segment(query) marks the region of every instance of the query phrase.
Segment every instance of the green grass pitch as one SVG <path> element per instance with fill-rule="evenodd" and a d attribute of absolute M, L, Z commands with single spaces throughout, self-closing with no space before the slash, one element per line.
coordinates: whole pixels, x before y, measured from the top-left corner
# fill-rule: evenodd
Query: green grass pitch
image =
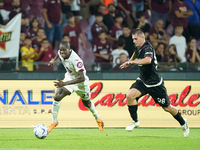
<path fill-rule="evenodd" d="M 139 128 L 135 129 L 131 132 L 128 132 L 121 128 L 105 128 L 104 131 L 100 131 L 97 129 L 62 129 L 56 128 L 44 139 L 37 139 L 33 133 L 33 129 L 0 129 L 0 150 L 200 150 L 200 129 L 190 129 L 190 133 L 189 137 L 185 138 L 180 128 Z"/>

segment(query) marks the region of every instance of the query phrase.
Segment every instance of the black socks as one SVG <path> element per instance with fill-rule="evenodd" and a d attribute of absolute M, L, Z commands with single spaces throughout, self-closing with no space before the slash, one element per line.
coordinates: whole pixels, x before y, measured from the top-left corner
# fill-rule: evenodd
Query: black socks
<path fill-rule="evenodd" d="M 181 126 L 185 124 L 185 120 L 184 120 L 179 112 L 173 117 L 180 123 Z"/>
<path fill-rule="evenodd" d="M 139 122 L 138 121 L 137 113 L 138 105 L 130 105 L 132 106 L 128 106 L 128 109 L 131 117 L 135 122 Z"/>

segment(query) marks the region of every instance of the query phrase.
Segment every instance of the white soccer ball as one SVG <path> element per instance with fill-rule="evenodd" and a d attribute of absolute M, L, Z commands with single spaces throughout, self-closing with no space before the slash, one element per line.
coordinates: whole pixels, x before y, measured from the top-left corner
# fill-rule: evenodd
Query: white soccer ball
<path fill-rule="evenodd" d="M 47 126 L 43 124 L 38 124 L 40 125 L 35 126 L 34 130 L 34 134 L 37 138 L 42 139 L 46 138 L 48 134 L 48 127 Z"/>

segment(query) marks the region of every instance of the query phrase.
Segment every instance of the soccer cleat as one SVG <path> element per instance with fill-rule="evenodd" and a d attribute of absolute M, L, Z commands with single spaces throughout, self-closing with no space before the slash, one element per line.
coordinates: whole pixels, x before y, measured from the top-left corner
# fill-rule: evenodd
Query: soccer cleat
<path fill-rule="evenodd" d="M 48 133 L 50 133 L 52 129 L 56 127 L 58 125 L 58 121 L 55 123 L 51 123 L 50 127 L 49 125 L 48 128 Z"/>
<path fill-rule="evenodd" d="M 189 128 L 188 124 L 187 119 L 183 119 L 185 120 L 185 124 L 181 126 L 181 127 L 183 131 L 184 137 L 188 137 L 189 133 Z"/>
<path fill-rule="evenodd" d="M 96 120 L 97 123 L 100 131 L 103 131 L 104 129 L 104 123 L 102 119 L 101 120 L 101 116 L 98 120 Z"/>
<path fill-rule="evenodd" d="M 131 131 L 135 128 L 139 127 L 140 124 L 138 120 L 138 122 L 132 121 L 134 122 L 130 122 L 132 123 L 128 126 L 127 126 L 125 130 L 127 131 Z"/>

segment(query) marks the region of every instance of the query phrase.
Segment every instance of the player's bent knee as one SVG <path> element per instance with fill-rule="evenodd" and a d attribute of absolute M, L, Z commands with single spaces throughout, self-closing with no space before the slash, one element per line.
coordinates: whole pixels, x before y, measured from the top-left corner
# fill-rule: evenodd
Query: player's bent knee
<path fill-rule="evenodd" d="M 82 100 L 82 104 L 83 103 L 85 107 L 90 108 L 91 106 L 91 101 L 89 100 Z"/>
<path fill-rule="evenodd" d="M 136 89 L 132 89 L 128 91 L 130 92 L 127 93 L 127 99 L 128 101 L 132 100 L 136 100 L 139 96 L 140 98 L 141 92 Z"/>
<path fill-rule="evenodd" d="M 55 101 L 60 101 L 61 100 L 61 96 L 59 95 L 55 95 L 54 98 Z"/>
<path fill-rule="evenodd" d="M 171 110 L 170 106 L 166 106 L 168 107 L 162 107 L 166 112 L 170 112 Z"/>

